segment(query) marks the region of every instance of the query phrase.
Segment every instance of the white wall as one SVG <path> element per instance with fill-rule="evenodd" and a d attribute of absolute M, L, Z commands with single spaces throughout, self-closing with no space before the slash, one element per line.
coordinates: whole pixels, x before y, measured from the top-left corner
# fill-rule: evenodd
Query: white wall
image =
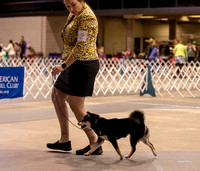
<path fill-rule="evenodd" d="M 195 41 L 196 39 L 199 45 L 200 41 L 200 23 L 187 24 L 183 23 L 179 23 L 178 25 L 177 23 L 177 38 L 183 41 L 183 43 L 186 43 L 188 39 L 193 38 L 193 36 L 189 36 L 190 34 L 192 34 L 190 35 L 194 34 L 199 37 L 194 37 Z M 185 36 L 187 34 L 188 36 Z"/>
<path fill-rule="evenodd" d="M 167 23 L 161 23 L 154 21 L 156 22 L 143 22 L 143 37 L 152 37 L 156 39 L 154 40 L 168 40 L 169 38 L 169 24 Z"/>
<path fill-rule="evenodd" d="M 42 24 L 41 26 L 42 21 L 42 17 L 14 17 L 12 18 L 0 18 L 0 42 L 4 44 L 3 45 L 7 46 L 9 40 L 13 40 L 13 42 L 19 42 L 22 35 L 24 36 L 27 43 L 30 43 L 33 48 L 38 52 L 42 51 L 41 46 L 41 37 Z"/>
<path fill-rule="evenodd" d="M 135 37 L 143 37 L 143 31 L 144 33 L 143 29 L 144 31 L 143 26 L 143 25 L 141 21 L 136 20 L 135 23 L 135 28 L 133 28 L 133 30 L 135 33 Z"/>
<path fill-rule="evenodd" d="M 48 56 L 49 53 L 61 53 L 62 49 L 61 30 L 62 30 L 66 20 L 66 16 L 63 16 L 59 17 L 22 17 L 4 18 L 0 18 L 0 43 L 1 43 L 5 46 L 7 46 L 9 40 L 13 40 L 13 42 L 19 42 L 22 34 L 25 38 L 25 41 L 34 48 L 36 52 L 43 52 L 44 56 Z"/>
<path fill-rule="evenodd" d="M 126 38 L 127 32 L 126 28 L 127 24 L 126 25 L 126 20 L 125 20 L 121 18 L 109 18 L 104 21 L 104 40 L 105 52 L 108 54 L 116 54 L 117 52 L 121 52 L 122 50 L 126 50 Z"/>
<path fill-rule="evenodd" d="M 54 17 L 55 16 L 51 17 L 47 17 L 46 30 L 46 50 L 47 54 L 50 53 L 61 53 L 63 48 L 63 44 L 61 36 L 61 32 L 65 24 L 66 20 L 66 16 L 60 16 Z"/>

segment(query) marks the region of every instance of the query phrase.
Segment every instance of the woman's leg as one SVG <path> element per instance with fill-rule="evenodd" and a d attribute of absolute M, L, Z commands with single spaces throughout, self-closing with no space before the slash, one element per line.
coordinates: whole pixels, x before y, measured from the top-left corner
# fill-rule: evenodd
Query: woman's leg
<path fill-rule="evenodd" d="M 69 140 L 69 123 L 67 119 L 65 118 L 69 118 L 68 110 L 67 108 L 66 99 L 68 95 L 62 92 L 56 88 L 54 86 L 52 93 L 52 101 L 54 105 L 55 110 L 59 121 L 61 132 L 61 136 L 59 142 L 61 143 L 68 142 Z"/>
<path fill-rule="evenodd" d="M 87 112 L 86 111 L 85 106 L 84 108 L 85 97 L 73 96 L 69 96 L 69 104 L 71 108 L 71 109 L 75 115 L 77 120 L 79 121 L 83 120 L 83 119 Z M 85 131 L 86 134 L 89 140 L 90 147 L 91 146 L 95 144 L 97 140 L 97 136 L 93 130 L 89 131 Z"/>

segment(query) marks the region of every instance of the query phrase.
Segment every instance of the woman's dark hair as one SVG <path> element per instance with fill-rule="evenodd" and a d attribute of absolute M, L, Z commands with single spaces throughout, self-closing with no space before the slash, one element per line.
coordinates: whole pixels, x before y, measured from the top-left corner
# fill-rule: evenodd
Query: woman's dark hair
<path fill-rule="evenodd" d="M 10 42 L 13 46 L 14 48 L 14 44 L 12 40 L 9 40 L 9 44 Z"/>

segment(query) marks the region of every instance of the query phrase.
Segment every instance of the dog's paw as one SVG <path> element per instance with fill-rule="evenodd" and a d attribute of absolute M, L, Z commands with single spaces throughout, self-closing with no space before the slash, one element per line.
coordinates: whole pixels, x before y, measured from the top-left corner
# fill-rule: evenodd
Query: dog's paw
<path fill-rule="evenodd" d="M 89 156 L 91 154 L 88 152 L 83 154 L 85 155 L 83 156 Z"/>
<path fill-rule="evenodd" d="M 157 152 L 154 151 L 153 153 L 155 158 L 156 156 L 157 158 Z"/>

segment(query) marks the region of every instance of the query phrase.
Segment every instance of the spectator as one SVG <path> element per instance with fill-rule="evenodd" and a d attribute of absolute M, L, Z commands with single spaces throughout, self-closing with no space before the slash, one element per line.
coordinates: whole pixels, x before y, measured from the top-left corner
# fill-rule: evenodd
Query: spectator
<path fill-rule="evenodd" d="M 21 52 L 21 47 L 19 43 L 15 42 L 14 46 L 16 55 L 16 58 L 20 58 Z"/>
<path fill-rule="evenodd" d="M 150 54 L 149 57 L 150 61 L 154 61 L 155 63 L 157 56 L 158 58 L 158 50 L 157 45 L 155 40 L 153 40 L 151 45 L 152 49 Z"/>
<path fill-rule="evenodd" d="M 106 59 L 106 55 L 104 51 L 104 47 L 102 46 L 98 49 L 98 53 L 99 59 L 104 59 L 102 60 Z"/>
<path fill-rule="evenodd" d="M 180 70 L 177 70 L 177 76 L 180 72 L 180 71 L 188 58 L 186 46 L 185 46 L 177 39 L 174 40 L 175 46 L 173 51 L 175 58 L 175 65 L 178 66 L 179 66 Z"/>
<path fill-rule="evenodd" d="M 126 53 L 126 58 L 124 59 L 129 59 L 132 55 L 132 54 L 131 50 L 127 50 Z"/>
<path fill-rule="evenodd" d="M 155 39 L 151 38 L 149 40 L 149 45 L 147 47 L 146 54 L 146 58 L 149 59 L 149 57 L 153 48 L 152 47 L 152 43 L 154 40 Z"/>
<path fill-rule="evenodd" d="M 123 52 L 121 54 L 123 59 L 130 59 L 128 58 L 132 56 L 132 52 L 129 50 L 125 51 L 121 51 Z"/>
<path fill-rule="evenodd" d="M 21 48 L 21 54 L 20 55 L 21 59 L 25 58 L 26 56 L 27 44 L 25 40 L 24 41 L 24 36 L 21 36 L 21 40 L 19 44 L 20 44 Z"/>
<path fill-rule="evenodd" d="M 14 45 L 12 40 L 9 40 L 8 46 L 3 48 L 5 49 L 4 50 L 8 53 L 8 57 L 10 57 L 14 58 L 15 56 L 15 52 Z"/>
<path fill-rule="evenodd" d="M 138 58 L 138 57 L 140 53 L 140 49 L 136 46 L 135 47 L 134 54 L 136 54 L 131 56 L 134 58 Z"/>
<path fill-rule="evenodd" d="M 123 59 L 127 58 L 126 57 L 126 51 L 124 49 L 121 54 Z"/>
<path fill-rule="evenodd" d="M 196 49 L 195 45 L 193 45 L 191 40 L 188 40 L 188 44 L 186 45 L 188 56 L 188 62 L 194 61 L 195 59 L 196 53 Z"/>

